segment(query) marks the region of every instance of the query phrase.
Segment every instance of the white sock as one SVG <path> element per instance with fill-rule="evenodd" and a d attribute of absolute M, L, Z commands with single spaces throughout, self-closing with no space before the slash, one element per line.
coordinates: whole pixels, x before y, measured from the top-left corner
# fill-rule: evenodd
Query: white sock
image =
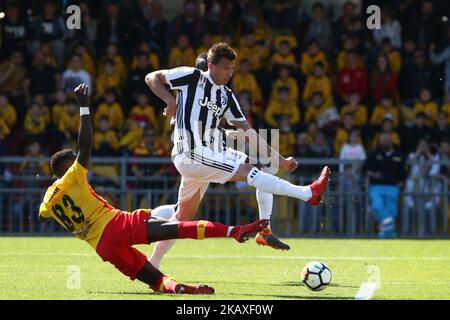
<path fill-rule="evenodd" d="M 177 239 L 169 239 L 171 240 L 158 241 L 152 255 L 149 260 L 149 261 L 155 268 L 159 269 L 163 256 L 166 254 L 175 243 Z M 178 222 L 179 220 L 177 219 L 175 213 L 169 220 L 169 221 L 174 222 Z"/>
<path fill-rule="evenodd" d="M 294 185 L 287 181 L 279 178 L 270 174 L 265 173 L 256 168 L 252 168 L 247 176 L 247 180 L 248 184 L 264 192 L 272 194 L 287 196 L 296 198 L 305 201 L 309 200 L 312 196 L 312 192 L 310 186 L 300 186 Z"/>
<path fill-rule="evenodd" d="M 258 203 L 259 213 L 259 218 L 262 219 L 266 219 L 270 220 L 271 212 L 272 214 L 273 200 L 273 195 L 269 193 L 264 192 L 257 188 L 256 191 L 256 198 Z"/>
<path fill-rule="evenodd" d="M 168 220 L 175 214 L 175 209 L 176 205 L 172 204 L 170 205 L 163 205 L 151 210 L 151 215 L 154 216 L 162 218 Z"/>

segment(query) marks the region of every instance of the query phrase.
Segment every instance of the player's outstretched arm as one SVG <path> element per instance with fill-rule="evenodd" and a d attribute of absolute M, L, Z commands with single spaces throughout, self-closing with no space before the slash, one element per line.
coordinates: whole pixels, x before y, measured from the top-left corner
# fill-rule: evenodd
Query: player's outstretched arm
<path fill-rule="evenodd" d="M 266 146 L 267 150 L 267 154 L 272 154 L 278 157 L 280 167 L 287 171 L 292 172 L 298 167 L 298 163 L 295 159 L 291 157 L 285 158 L 282 156 L 265 141 L 250 125 L 246 120 L 244 121 L 231 121 L 232 125 L 239 129 L 243 130 L 243 131 L 252 136 L 252 141 L 258 141 L 258 137 L 260 142 L 261 142 Z M 239 134 L 238 137 L 239 140 Z"/>
<path fill-rule="evenodd" d="M 80 107 L 80 124 L 78 136 L 78 153 L 77 160 L 83 167 L 87 169 L 90 159 L 93 142 L 93 130 L 90 116 L 88 87 L 84 82 L 75 88 L 74 92 L 76 96 L 77 101 Z"/>
<path fill-rule="evenodd" d="M 163 70 L 159 70 L 148 74 L 145 78 L 145 81 L 148 86 L 159 98 L 165 102 L 167 106 L 164 110 L 164 115 L 168 117 L 173 117 L 176 113 L 176 99 L 171 93 L 165 86 L 168 82 L 163 74 Z"/>

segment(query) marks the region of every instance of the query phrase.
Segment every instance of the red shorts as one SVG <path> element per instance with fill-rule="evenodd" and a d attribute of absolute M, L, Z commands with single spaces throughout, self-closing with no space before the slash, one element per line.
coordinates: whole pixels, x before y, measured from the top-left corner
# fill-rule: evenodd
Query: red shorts
<path fill-rule="evenodd" d="M 144 209 L 138 209 L 131 213 L 123 211 L 118 214 L 107 224 L 97 245 L 96 251 L 103 260 L 111 263 L 121 272 L 127 276 L 132 280 L 136 280 L 136 275 L 143 267 L 147 259 L 146 255 L 131 246 L 138 244 L 148 244 L 147 237 L 147 220 L 150 215 L 150 210 Z"/>

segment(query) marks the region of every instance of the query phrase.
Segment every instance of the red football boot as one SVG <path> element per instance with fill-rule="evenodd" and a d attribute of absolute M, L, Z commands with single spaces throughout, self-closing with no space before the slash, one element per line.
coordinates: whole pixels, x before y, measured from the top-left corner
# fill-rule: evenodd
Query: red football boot
<path fill-rule="evenodd" d="M 261 231 L 268 226 L 269 222 L 267 219 L 261 219 L 263 220 L 258 220 L 250 224 L 243 225 L 234 227 L 232 231 L 231 232 L 231 236 L 241 243 L 246 241 L 250 238 L 249 237 Z"/>
<path fill-rule="evenodd" d="M 157 292 L 163 293 L 174 294 L 203 294 L 207 295 L 212 294 L 215 292 L 213 288 L 206 285 L 198 285 L 198 286 L 176 283 L 178 282 L 174 279 L 166 275 L 162 275 L 158 280 L 157 284 L 154 286 L 150 286 L 151 289 Z"/>
<path fill-rule="evenodd" d="M 309 204 L 313 206 L 317 206 L 321 204 L 321 197 L 329 181 L 329 178 L 331 171 L 327 165 L 323 169 L 321 174 L 319 178 L 310 185 L 310 186 L 312 193 L 312 197 L 306 202 Z"/>

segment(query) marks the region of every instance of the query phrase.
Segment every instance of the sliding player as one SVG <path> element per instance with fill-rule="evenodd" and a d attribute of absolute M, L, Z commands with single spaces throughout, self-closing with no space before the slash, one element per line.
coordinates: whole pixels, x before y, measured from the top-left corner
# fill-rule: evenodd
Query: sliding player
<path fill-rule="evenodd" d="M 152 218 L 150 210 L 144 209 L 135 210 L 131 213 L 114 208 L 110 205 L 92 189 L 87 180 L 87 169 L 90 159 L 93 140 L 93 132 L 90 116 L 88 93 L 88 89 L 85 84 L 81 84 L 74 90 L 80 107 L 80 113 L 81 119 L 78 138 L 79 154 L 68 149 L 57 152 L 51 157 L 51 167 L 54 174 L 58 179 L 48 189 L 40 206 L 39 217 L 42 222 L 53 218 L 67 230 L 79 238 L 89 243 L 103 260 L 111 263 L 121 272 L 133 280 L 137 279 L 147 284 L 155 291 L 165 293 L 208 294 L 214 294 L 214 289 L 205 285 L 197 286 L 182 284 L 162 273 L 148 262 L 146 256 L 132 246 L 138 244 L 148 244 L 155 241 L 179 238 L 203 239 L 213 237 L 233 237 L 239 242 L 245 242 L 250 235 L 257 233 L 268 225 L 268 220 L 260 220 L 248 225 L 234 227 L 207 221 L 197 221 L 174 223 Z"/>

